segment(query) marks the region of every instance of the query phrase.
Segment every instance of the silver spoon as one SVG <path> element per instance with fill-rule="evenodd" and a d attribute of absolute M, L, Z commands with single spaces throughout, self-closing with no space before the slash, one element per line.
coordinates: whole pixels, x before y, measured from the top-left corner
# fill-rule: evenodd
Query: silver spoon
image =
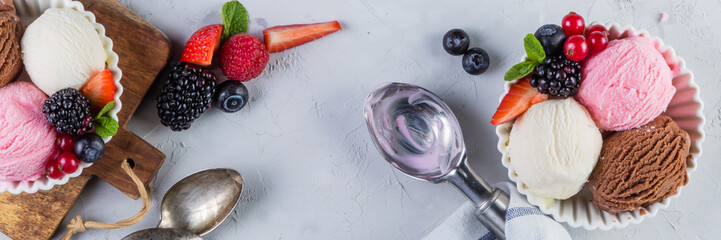
<path fill-rule="evenodd" d="M 163 240 L 167 239 L 178 240 L 204 240 L 203 238 L 189 231 L 184 229 L 172 228 L 152 228 L 138 231 L 131 234 L 123 238 L 122 240 L 137 240 L 141 239 L 146 240 L 150 239 L 155 240 Z"/>
<path fill-rule="evenodd" d="M 466 149 L 459 123 L 451 110 L 439 97 L 427 90 L 417 86 L 403 83 L 385 83 L 376 87 L 366 99 L 364 107 L 365 118 L 371 136 L 376 147 L 390 164 L 405 174 L 414 178 L 435 183 L 448 182 L 457 187 L 477 207 L 475 214 L 479 221 L 500 239 L 504 239 L 505 217 L 509 202 L 508 194 L 499 189 L 494 189 L 478 175 L 467 163 Z"/>
<path fill-rule="evenodd" d="M 227 218 L 239 200 L 242 191 L 243 181 L 241 176 L 237 171 L 229 169 L 210 169 L 193 174 L 181 180 L 172 186 L 165 195 L 161 205 L 161 219 L 158 228 L 165 229 L 172 228 L 186 230 L 190 233 L 196 235 L 197 239 L 211 231 Z M 140 231 L 148 231 L 148 234 L 175 234 L 179 231 L 170 230 L 166 231 L 149 229 Z M 146 239 L 148 238 L 131 238 L 136 236 L 137 232 L 127 236 L 124 240 Z"/>

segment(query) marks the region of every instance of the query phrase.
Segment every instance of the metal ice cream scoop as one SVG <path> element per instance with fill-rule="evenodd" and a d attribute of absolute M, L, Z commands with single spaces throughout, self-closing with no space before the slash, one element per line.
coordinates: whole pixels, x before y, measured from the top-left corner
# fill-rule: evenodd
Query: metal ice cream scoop
<path fill-rule="evenodd" d="M 172 236 L 177 236 L 183 239 L 198 239 L 212 230 L 225 220 L 232 211 L 239 199 L 242 191 L 243 179 L 237 171 L 230 169 L 210 169 L 193 174 L 181 180 L 172 186 L 165 195 L 161 204 L 161 219 L 158 228 L 142 230 L 126 236 L 123 240 L 147 239 L 176 239 Z M 153 235 L 157 238 L 147 238 Z M 164 236 L 168 238 L 160 238 Z"/>
<path fill-rule="evenodd" d="M 468 165 L 465 145 L 459 123 L 450 108 L 439 97 L 427 90 L 417 86 L 403 83 L 385 83 L 375 88 L 367 98 L 364 107 L 365 119 L 375 145 L 389 163 L 402 172 L 411 177 L 435 183 L 448 182 L 457 187 L 477 208 L 474 215 L 499 239 L 504 239 L 505 217 L 509 201 L 508 194 L 499 189 L 494 189 L 486 182 Z"/>

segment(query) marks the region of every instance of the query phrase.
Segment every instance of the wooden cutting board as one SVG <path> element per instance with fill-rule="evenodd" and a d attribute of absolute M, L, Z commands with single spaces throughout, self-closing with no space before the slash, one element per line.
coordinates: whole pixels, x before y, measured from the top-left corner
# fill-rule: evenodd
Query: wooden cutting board
<path fill-rule="evenodd" d="M 128 131 L 125 127 L 158 74 L 165 66 L 171 54 L 171 44 L 166 35 L 130 10 L 114 0 L 80 0 L 88 10 L 94 13 L 98 22 L 105 27 L 107 36 L 113 40 L 113 49 L 119 56 L 119 66 L 123 74 L 121 81 L 124 91 L 121 96 L 122 108 L 118 115 L 121 128 L 118 133 L 107 145 L 104 158 L 85 170 L 81 176 L 73 178 L 65 185 L 55 187 L 48 191 L 40 191 L 34 194 L 25 194 L 15 195 L 8 193 L 0 194 L 0 231 L 13 239 L 49 239 L 75 203 L 87 183 L 93 175 L 101 178 L 135 200 L 140 196 L 133 182 L 120 168 L 120 163 L 128 158 L 133 160 L 134 170 L 138 177 L 147 185 L 157 173 L 165 158 L 164 154 L 134 134 Z M 128 218 L 133 214 L 129 212 Z"/>

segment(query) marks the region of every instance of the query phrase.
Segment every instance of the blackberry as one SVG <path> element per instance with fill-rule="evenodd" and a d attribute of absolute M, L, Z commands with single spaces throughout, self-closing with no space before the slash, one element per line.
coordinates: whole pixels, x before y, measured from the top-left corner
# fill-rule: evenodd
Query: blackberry
<path fill-rule="evenodd" d="M 90 100 L 81 94 L 78 90 L 71 88 L 67 88 L 58 91 L 45 101 L 42 110 L 47 120 L 53 125 L 57 132 L 68 135 L 75 136 L 83 134 L 92 129 L 92 118 L 90 110 L 91 105 Z"/>
<path fill-rule="evenodd" d="M 179 131 L 186 130 L 190 127 L 191 123 L 209 108 L 215 92 L 215 75 L 209 70 L 196 65 L 185 63 L 179 63 L 172 68 L 167 79 L 162 86 L 161 92 L 157 99 L 158 116 L 160 117 L 162 124 L 169 127 L 174 131 Z"/>
<path fill-rule="evenodd" d="M 553 98 L 566 98 L 574 95 L 578 92 L 582 78 L 580 63 L 568 59 L 562 54 L 560 55 L 546 58 L 542 64 L 537 65 L 530 77 L 529 80 L 530 85 L 537 88 L 539 92 L 546 94 Z"/>

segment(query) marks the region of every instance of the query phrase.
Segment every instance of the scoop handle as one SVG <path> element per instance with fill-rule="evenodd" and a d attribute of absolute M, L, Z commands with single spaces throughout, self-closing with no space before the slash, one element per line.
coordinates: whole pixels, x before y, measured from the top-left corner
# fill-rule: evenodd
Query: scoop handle
<path fill-rule="evenodd" d="M 492 232 L 497 238 L 502 240 L 505 239 L 505 223 L 509 200 L 509 195 L 500 189 L 495 189 L 490 198 L 482 205 L 478 206 L 474 213 L 478 220 Z"/>
<path fill-rule="evenodd" d="M 500 189 L 494 189 L 471 168 L 464 157 L 459 167 L 447 176 L 446 180 L 460 190 L 477 208 L 474 213 L 481 223 L 499 239 L 505 239 L 505 218 L 508 207 L 509 199 L 508 194 Z"/>

